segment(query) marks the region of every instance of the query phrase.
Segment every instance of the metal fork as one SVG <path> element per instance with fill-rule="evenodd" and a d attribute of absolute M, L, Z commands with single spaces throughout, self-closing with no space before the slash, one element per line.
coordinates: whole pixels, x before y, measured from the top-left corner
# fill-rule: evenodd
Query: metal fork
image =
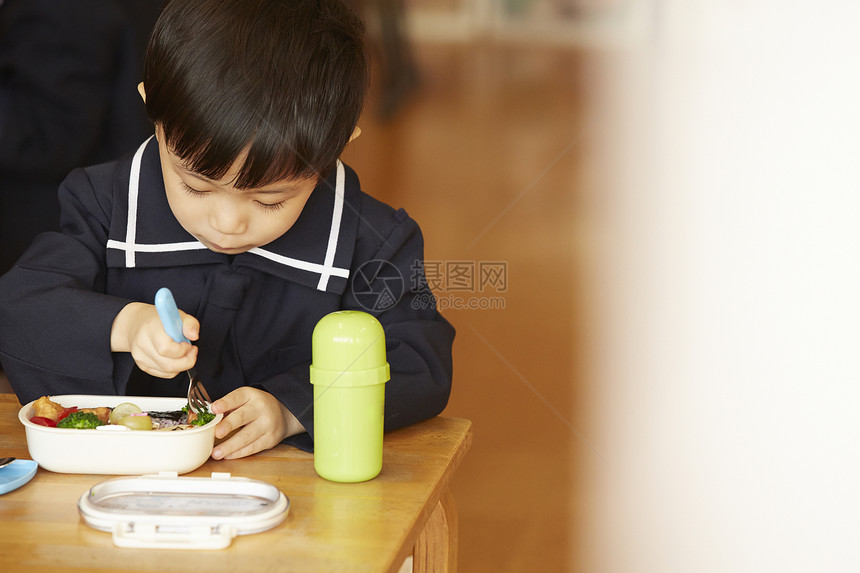
<path fill-rule="evenodd" d="M 182 331 L 182 321 L 172 293 L 168 288 L 162 288 L 155 294 L 155 305 L 162 323 L 167 333 L 176 342 L 190 342 L 184 335 Z M 208 412 L 211 400 L 205 388 L 200 381 L 195 367 L 191 367 L 187 372 L 189 376 L 189 384 L 187 392 L 187 398 L 190 409 L 199 414 Z"/>
<path fill-rule="evenodd" d="M 196 369 L 192 368 L 188 372 L 190 380 L 187 394 L 187 398 L 190 408 L 198 414 L 202 413 L 209 412 L 209 404 L 211 404 L 211 400 L 205 388 L 197 376 Z"/>

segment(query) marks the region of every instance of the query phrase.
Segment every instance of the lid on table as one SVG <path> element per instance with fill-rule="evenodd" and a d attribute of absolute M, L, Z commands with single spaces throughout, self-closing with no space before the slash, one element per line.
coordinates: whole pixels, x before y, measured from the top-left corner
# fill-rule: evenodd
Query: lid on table
<path fill-rule="evenodd" d="M 289 510 L 289 500 L 280 490 L 266 482 L 240 477 L 233 477 L 228 473 L 212 473 L 210 477 L 179 477 L 176 472 L 163 472 L 158 474 L 110 479 L 96 484 L 81 496 L 77 507 L 85 523 L 96 529 L 113 533 L 113 541 L 118 547 L 200 549 L 218 549 L 228 547 L 236 535 L 257 533 L 273 528 L 284 520 Z"/>

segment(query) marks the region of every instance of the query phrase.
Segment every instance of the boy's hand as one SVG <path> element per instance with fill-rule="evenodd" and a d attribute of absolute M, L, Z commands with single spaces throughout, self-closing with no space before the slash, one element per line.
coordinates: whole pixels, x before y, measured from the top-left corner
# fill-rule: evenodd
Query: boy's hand
<path fill-rule="evenodd" d="M 130 303 L 122 309 L 113 322 L 111 333 L 111 351 L 116 352 L 130 352 L 136 363 L 144 372 L 160 378 L 171 378 L 195 365 L 197 358 L 197 347 L 185 342 L 177 343 L 166 333 L 154 305 L 143 303 Z M 199 322 L 192 316 L 180 311 L 183 324 L 183 332 L 189 340 L 196 340 L 199 335 Z"/>
<path fill-rule="evenodd" d="M 235 431 L 230 438 L 216 445 L 212 454 L 213 459 L 236 459 L 273 447 L 287 437 L 298 434 L 305 431 L 298 419 L 274 396 L 265 391 L 250 387 L 242 387 L 231 392 L 222 398 L 212 403 L 211 410 L 214 414 L 225 413 L 224 417 L 215 430 L 215 437 L 220 439 Z"/>

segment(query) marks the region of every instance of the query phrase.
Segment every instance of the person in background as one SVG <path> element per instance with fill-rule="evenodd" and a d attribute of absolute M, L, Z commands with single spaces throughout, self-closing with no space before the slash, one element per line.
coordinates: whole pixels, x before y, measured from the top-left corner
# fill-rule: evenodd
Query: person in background
<path fill-rule="evenodd" d="M 140 80 L 146 43 L 160 9 L 161 0 L 0 0 L 0 275 L 8 271 L 39 232 L 59 229 L 58 185 L 73 168 L 109 160 L 134 150 L 153 130 L 140 103 L 136 87 Z"/>
<path fill-rule="evenodd" d="M 404 105 L 408 97 L 417 89 L 420 80 L 418 67 L 413 54 L 412 43 L 407 31 L 406 20 L 406 6 L 404 0 L 349 0 L 351 7 L 365 18 L 373 22 L 376 33 L 372 38 L 374 58 L 377 62 L 376 71 L 379 76 L 379 100 L 376 111 L 378 117 L 384 121 L 392 120 Z"/>

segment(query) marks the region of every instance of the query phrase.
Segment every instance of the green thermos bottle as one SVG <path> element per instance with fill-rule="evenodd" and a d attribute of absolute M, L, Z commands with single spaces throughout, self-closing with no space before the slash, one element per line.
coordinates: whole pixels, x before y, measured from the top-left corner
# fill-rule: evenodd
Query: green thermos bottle
<path fill-rule="evenodd" d="M 319 476 L 329 480 L 340 482 L 359 482 L 369 480 L 377 476 L 382 469 L 382 454 L 385 383 L 391 378 L 386 357 L 384 329 L 372 315 L 358 311 L 338 311 L 325 316 L 317 323 L 312 336 L 312 364 L 310 368 L 310 381 L 314 387 L 314 467 Z"/>

